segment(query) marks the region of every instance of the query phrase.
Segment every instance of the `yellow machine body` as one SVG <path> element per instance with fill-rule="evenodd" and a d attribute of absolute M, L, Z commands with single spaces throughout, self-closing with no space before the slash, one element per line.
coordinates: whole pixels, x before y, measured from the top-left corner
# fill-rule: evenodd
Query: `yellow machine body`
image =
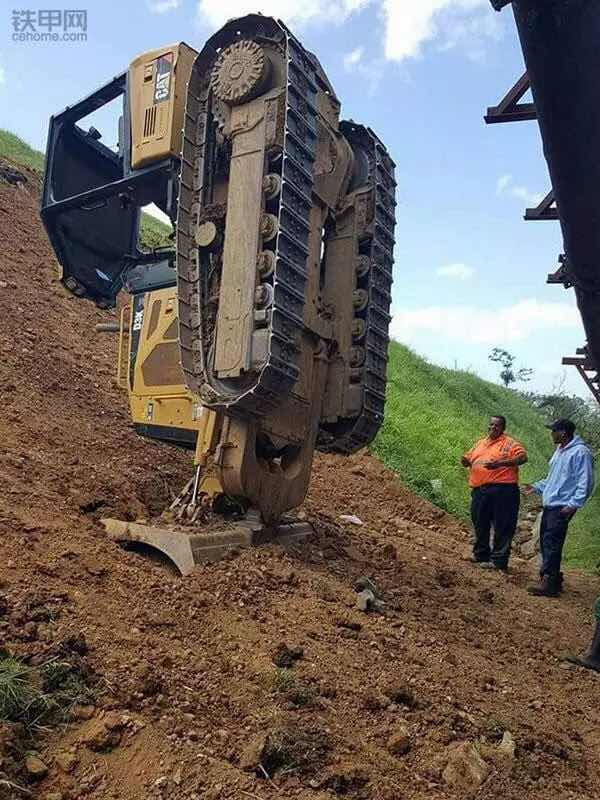
<path fill-rule="evenodd" d="M 139 433 L 195 449 L 198 427 L 203 408 L 185 386 L 179 360 L 176 289 L 172 287 L 136 295 L 122 317 L 123 332 L 127 337 L 129 345 L 121 350 L 119 371 L 121 385 L 127 388 L 132 419 L 136 429 Z"/>
<path fill-rule="evenodd" d="M 130 104 L 132 149 L 131 154 L 131 167 L 137 169 L 155 161 L 172 156 L 178 156 L 181 150 L 181 135 L 186 96 L 186 87 L 197 52 L 183 42 L 141 54 L 130 64 L 128 77 Z"/>

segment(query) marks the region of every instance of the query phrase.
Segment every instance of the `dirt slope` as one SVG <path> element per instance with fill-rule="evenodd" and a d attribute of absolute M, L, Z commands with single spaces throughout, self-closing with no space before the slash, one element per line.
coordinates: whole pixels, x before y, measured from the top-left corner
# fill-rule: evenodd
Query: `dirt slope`
<path fill-rule="evenodd" d="M 63 293 L 55 278 L 55 262 L 37 218 L 37 190 L 33 174 L 25 186 L 0 185 L 0 443 L 0 636 L 5 647 L 35 666 L 56 653 L 75 652 L 93 679 L 94 702 L 72 709 L 70 724 L 40 731 L 36 740 L 14 744 L 11 726 L 0 725 L 0 797 L 44 797 L 48 800 L 174 798 L 194 800 L 296 798 L 316 800 L 339 797 L 391 800 L 419 798 L 597 798 L 600 778 L 599 677 L 564 666 L 556 655 L 588 644 L 594 580 L 569 575 L 567 595 L 558 602 L 527 597 L 525 565 L 517 563 L 510 577 L 478 572 L 460 559 L 468 552 L 468 534 L 448 516 L 407 492 L 373 457 L 319 458 L 303 514 L 315 522 L 315 538 L 299 551 L 287 553 L 275 546 L 243 553 L 181 580 L 161 564 L 107 542 L 96 518 L 107 513 L 134 518 L 156 511 L 188 476 L 189 456 L 137 438 L 130 429 L 124 396 L 112 387 L 115 341 L 95 334 L 92 326 L 107 316 Z M 355 581 L 365 575 L 378 584 L 384 613 L 363 614 L 356 609 Z M 23 768 L 23 748 L 36 751 L 48 771 L 40 780 Z M 506 730 L 517 742 L 514 756 L 497 748 Z M 357 514 L 365 525 L 340 524 L 342 513 Z"/>

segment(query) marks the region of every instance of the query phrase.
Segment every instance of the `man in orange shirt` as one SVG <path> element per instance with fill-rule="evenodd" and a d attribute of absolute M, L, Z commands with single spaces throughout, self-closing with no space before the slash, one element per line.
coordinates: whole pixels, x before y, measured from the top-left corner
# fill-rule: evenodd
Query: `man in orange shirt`
<path fill-rule="evenodd" d="M 527 461 L 526 452 L 522 445 L 505 434 L 506 418 L 499 415 L 491 417 L 487 436 L 476 443 L 461 459 L 462 466 L 469 468 L 469 484 L 472 490 L 471 514 L 475 533 L 475 541 L 472 561 L 483 567 L 507 571 L 512 542 L 516 528 L 520 501 L 518 485 L 518 467 Z M 490 547 L 490 535 L 492 524 L 494 529 L 493 548 Z"/>

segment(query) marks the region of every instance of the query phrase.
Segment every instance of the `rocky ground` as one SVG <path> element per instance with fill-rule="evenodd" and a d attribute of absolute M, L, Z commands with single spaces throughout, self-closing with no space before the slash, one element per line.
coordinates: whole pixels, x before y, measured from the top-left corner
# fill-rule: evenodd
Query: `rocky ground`
<path fill-rule="evenodd" d="M 414 496 L 372 456 L 318 457 L 308 499 L 300 513 L 314 523 L 315 534 L 305 546 L 288 553 L 275 545 L 241 553 L 182 580 L 161 562 L 120 549 L 106 538 L 97 518 L 108 515 L 132 519 L 157 513 L 190 474 L 189 455 L 137 438 L 130 427 L 125 398 L 113 385 L 115 339 L 93 332 L 108 315 L 64 293 L 56 279 L 56 265 L 38 218 L 36 176 L 25 171 L 26 182 L 0 182 L 0 395 L 3 403 L 0 418 L 0 661 L 12 655 L 23 661 L 40 683 L 40 693 L 58 712 L 0 723 L 0 797 L 103 800 L 259 798 L 410 800 L 420 798 L 597 798 L 600 776 L 599 677 L 563 663 L 562 653 L 581 650 L 590 638 L 595 579 L 570 573 L 566 595 L 559 601 L 530 598 L 525 591 L 533 566 L 517 560 L 509 577 L 481 572 L 462 560 L 469 550 L 468 531 L 441 511 Z M 360 611 L 359 605 L 375 598 L 375 609 Z M 362 525 L 339 519 L 356 514 Z"/>

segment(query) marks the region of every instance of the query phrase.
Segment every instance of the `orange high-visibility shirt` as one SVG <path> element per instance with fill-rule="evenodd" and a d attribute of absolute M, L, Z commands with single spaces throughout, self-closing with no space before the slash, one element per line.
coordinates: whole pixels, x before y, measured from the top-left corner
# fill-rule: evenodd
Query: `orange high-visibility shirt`
<path fill-rule="evenodd" d="M 474 488 L 487 484 L 518 484 L 518 467 L 501 467 L 497 469 L 488 469 L 483 465 L 487 462 L 501 460 L 511 460 L 521 456 L 526 455 L 526 451 L 520 443 L 503 434 L 495 440 L 486 437 L 478 441 L 464 456 L 472 463 L 469 472 L 469 487 Z"/>

